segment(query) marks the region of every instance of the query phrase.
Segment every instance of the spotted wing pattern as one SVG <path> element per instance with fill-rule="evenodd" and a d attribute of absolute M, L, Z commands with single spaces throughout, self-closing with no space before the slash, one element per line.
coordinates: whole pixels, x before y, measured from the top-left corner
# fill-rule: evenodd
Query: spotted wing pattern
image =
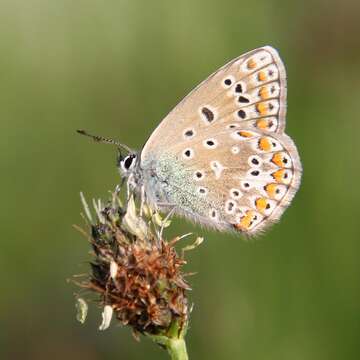
<path fill-rule="evenodd" d="M 192 201 L 206 204 L 201 212 L 184 206 L 180 203 L 175 204 L 180 213 L 216 228 L 222 229 L 231 228 L 251 235 L 278 219 L 290 202 L 299 187 L 301 175 L 301 165 L 296 147 L 291 139 L 284 134 L 286 106 L 286 75 L 284 67 L 276 50 L 267 46 L 250 52 L 232 61 L 213 74 L 196 88 L 172 110 L 168 116 L 162 121 L 144 146 L 141 157 L 143 164 L 153 153 L 167 152 L 172 155 L 193 175 L 191 179 L 196 185 L 196 198 Z M 168 185 L 176 182 L 176 174 L 169 174 Z M 175 187 L 171 191 L 183 191 Z"/>
<path fill-rule="evenodd" d="M 192 178 L 196 183 L 196 192 L 199 198 L 193 202 L 206 202 L 207 205 L 202 212 L 199 221 L 220 229 L 234 229 L 245 233 L 252 234 L 278 219 L 289 204 L 299 186 L 301 167 L 300 161 L 294 143 L 286 134 L 266 134 L 262 132 L 237 129 L 227 129 L 211 137 L 199 137 L 198 142 L 195 142 L 184 148 L 178 147 L 177 158 L 184 161 L 192 172 Z M 189 208 L 189 215 L 195 216 Z"/>

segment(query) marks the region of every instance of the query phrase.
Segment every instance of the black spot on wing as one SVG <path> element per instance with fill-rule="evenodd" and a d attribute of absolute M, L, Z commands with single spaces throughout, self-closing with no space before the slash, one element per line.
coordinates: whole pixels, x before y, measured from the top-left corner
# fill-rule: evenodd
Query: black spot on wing
<path fill-rule="evenodd" d="M 209 123 L 213 121 L 214 119 L 214 113 L 208 108 L 207 107 L 203 107 L 201 110 L 202 114 L 204 115 L 206 119 Z"/>

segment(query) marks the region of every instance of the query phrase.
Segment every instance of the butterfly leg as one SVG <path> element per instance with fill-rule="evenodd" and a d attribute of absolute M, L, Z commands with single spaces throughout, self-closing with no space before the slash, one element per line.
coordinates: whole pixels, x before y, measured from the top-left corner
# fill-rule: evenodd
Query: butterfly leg
<path fill-rule="evenodd" d="M 140 191 L 140 217 L 142 217 L 144 204 L 145 204 L 145 189 L 144 185 L 142 185 Z"/>
<path fill-rule="evenodd" d="M 172 207 L 171 209 L 166 216 L 162 221 L 161 227 L 159 233 L 159 238 L 162 239 L 163 231 L 167 222 L 174 213 L 176 208 L 176 205 L 172 205 Z"/>
<path fill-rule="evenodd" d="M 132 175 L 130 175 L 127 180 L 126 184 L 127 192 L 127 201 L 129 201 L 131 192 L 131 189 Z"/>
<path fill-rule="evenodd" d="M 124 178 L 122 178 L 120 184 L 117 184 L 115 190 L 116 195 L 119 195 L 121 190 L 124 185 L 126 179 Z"/>
<path fill-rule="evenodd" d="M 160 206 L 160 209 L 163 208 L 170 208 L 170 210 L 173 210 L 176 206 L 177 205 L 173 203 L 163 202 L 157 202 L 156 205 L 156 207 L 158 211 Z M 165 210 L 161 210 L 160 211 L 164 211 Z"/>

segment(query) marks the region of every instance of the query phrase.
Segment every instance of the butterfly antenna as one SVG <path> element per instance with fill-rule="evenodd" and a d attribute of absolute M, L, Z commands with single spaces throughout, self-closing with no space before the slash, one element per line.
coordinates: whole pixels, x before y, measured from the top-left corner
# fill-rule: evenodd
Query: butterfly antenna
<path fill-rule="evenodd" d="M 113 139 L 104 137 L 102 136 L 94 135 L 90 134 L 86 131 L 82 129 L 76 129 L 77 133 L 92 138 L 95 142 L 104 143 L 115 145 L 119 147 L 124 149 L 130 153 L 134 153 L 132 152 L 134 151 L 127 146 Z"/>

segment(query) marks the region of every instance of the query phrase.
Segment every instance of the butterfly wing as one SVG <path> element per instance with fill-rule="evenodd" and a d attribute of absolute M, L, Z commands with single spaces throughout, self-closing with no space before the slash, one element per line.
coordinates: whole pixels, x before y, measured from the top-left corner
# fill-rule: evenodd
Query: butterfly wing
<path fill-rule="evenodd" d="M 241 124 L 242 128 L 257 128 L 263 131 L 280 133 L 284 131 L 286 110 L 286 74 L 284 66 L 276 50 L 268 45 L 249 52 L 231 61 L 211 75 L 184 98 L 163 120 L 151 135 L 144 147 L 143 154 L 145 154 L 148 148 L 171 146 L 175 142 L 183 142 L 192 136 L 185 132 L 190 129 L 195 134 L 200 131 L 211 128 L 214 132 L 231 123 Z"/>
<path fill-rule="evenodd" d="M 235 59 L 210 76 L 177 105 L 155 130 L 143 148 L 140 166 L 148 170 L 151 166 L 155 180 L 148 179 L 146 193 L 152 199 L 155 187 L 161 198 L 176 206 L 176 211 L 192 219 L 219 229 L 235 229 L 250 234 L 256 232 L 268 224 L 278 219 L 293 197 L 299 185 L 301 174 L 301 166 L 296 148 L 290 138 L 284 134 L 286 105 L 286 76 L 284 67 L 276 51 L 270 47 L 263 47 L 250 52 Z M 155 181 L 153 186 L 149 186 L 150 181 Z"/>
<path fill-rule="evenodd" d="M 186 190 L 186 183 L 192 180 L 196 185 L 194 193 L 198 196 L 192 199 L 193 204 L 207 203 L 205 207 L 194 208 L 188 205 L 185 215 L 207 225 L 221 229 L 234 229 L 247 234 L 253 234 L 279 219 L 281 215 L 290 203 L 300 184 L 301 174 L 301 164 L 295 144 L 286 134 L 266 134 L 262 132 L 239 128 L 235 129 L 227 129 L 211 136 L 202 136 L 188 147 L 177 146 L 171 149 L 176 153 L 175 158 L 184 161 L 190 176 L 183 183 Z M 191 155 L 185 156 L 190 149 Z"/>

